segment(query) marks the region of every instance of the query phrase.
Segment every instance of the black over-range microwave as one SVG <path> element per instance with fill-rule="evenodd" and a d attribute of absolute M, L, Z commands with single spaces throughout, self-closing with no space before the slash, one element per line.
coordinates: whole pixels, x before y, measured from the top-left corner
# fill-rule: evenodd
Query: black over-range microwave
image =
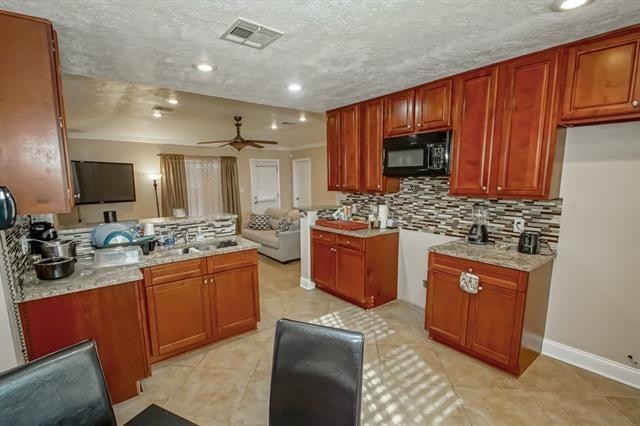
<path fill-rule="evenodd" d="M 404 177 L 409 176 L 445 176 L 450 174 L 451 142 L 450 131 L 426 133 L 383 139 L 383 175 Z"/>

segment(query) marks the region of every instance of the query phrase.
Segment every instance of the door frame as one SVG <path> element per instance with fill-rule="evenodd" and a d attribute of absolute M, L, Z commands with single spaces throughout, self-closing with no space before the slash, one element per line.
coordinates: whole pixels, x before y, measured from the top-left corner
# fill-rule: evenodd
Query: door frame
<path fill-rule="evenodd" d="M 251 193 L 251 197 L 250 201 L 251 203 L 251 207 L 250 211 L 254 213 L 255 199 L 254 174 L 253 171 L 255 163 L 260 162 L 272 162 L 276 164 L 276 168 L 277 172 L 276 176 L 277 180 L 277 187 L 278 193 L 277 200 L 278 198 L 277 208 L 281 208 L 281 204 L 282 200 L 281 197 L 280 174 L 280 166 L 279 159 L 269 159 L 251 158 L 250 161 L 250 177 Z"/>
<path fill-rule="evenodd" d="M 307 162 L 308 164 L 309 177 L 308 182 L 308 190 L 309 201 L 308 205 L 311 206 L 312 204 L 312 162 L 310 157 L 303 158 L 292 159 L 292 192 L 293 190 L 292 199 L 292 204 L 295 209 L 296 205 L 296 191 L 298 184 L 296 177 L 296 173 L 295 164 L 303 162 Z"/>

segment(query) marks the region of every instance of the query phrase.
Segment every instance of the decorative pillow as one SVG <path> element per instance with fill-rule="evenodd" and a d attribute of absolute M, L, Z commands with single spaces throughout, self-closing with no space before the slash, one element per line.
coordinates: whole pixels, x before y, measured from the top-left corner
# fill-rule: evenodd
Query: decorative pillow
<path fill-rule="evenodd" d="M 291 220 L 285 217 L 281 219 L 279 223 L 278 228 L 276 231 L 276 236 L 278 236 L 280 232 L 284 232 L 289 230 L 292 224 Z"/>
<path fill-rule="evenodd" d="M 249 222 L 247 226 L 249 229 L 256 230 L 270 230 L 270 216 L 267 214 L 257 214 L 251 213 Z"/>
<path fill-rule="evenodd" d="M 278 230 L 279 229 L 280 219 L 270 217 L 270 229 L 274 230 Z"/>

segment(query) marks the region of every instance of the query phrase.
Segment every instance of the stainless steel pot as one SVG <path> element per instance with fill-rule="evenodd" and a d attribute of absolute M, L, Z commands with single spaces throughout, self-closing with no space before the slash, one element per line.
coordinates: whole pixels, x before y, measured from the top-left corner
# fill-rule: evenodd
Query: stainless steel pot
<path fill-rule="evenodd" d="M 44 259 L 35 263 L 34 264 L 36 275 L 39 279 L 46 280 L 53 280 L 67 277 L 74 273 L 75 268 L 74 265 L 74 259 L 71 257 L 58 257 L 56 258 L 52 258 Z"/>
<path fill-rule="evenodd" d="M 48 258 L 53 258 L 70 257 L 76 259 L 76 241 L 72 240 L 54 240 L 52 241 L 47 241 L 42 243 L 40 249 L 43 257 Z"/>

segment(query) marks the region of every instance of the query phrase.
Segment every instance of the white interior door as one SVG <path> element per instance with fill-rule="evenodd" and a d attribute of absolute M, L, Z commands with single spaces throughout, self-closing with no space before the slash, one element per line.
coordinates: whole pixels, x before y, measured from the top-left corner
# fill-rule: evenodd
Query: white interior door
<path fill-rule="evenodd" d="M 307 206 L 311 206 L 311 161 L 308 157 L 303 159 L 297 159 L 293 160 L 293 207 Z"/>
<path fill-rule="evenodd" d="M 255 213 L 263 213 L 266 209 L 271 207 L 280 208 L 280 195 L 279 160 L 266 160 L 250 159 L 251 173 L 252 197 L 252 211 Z"/>

